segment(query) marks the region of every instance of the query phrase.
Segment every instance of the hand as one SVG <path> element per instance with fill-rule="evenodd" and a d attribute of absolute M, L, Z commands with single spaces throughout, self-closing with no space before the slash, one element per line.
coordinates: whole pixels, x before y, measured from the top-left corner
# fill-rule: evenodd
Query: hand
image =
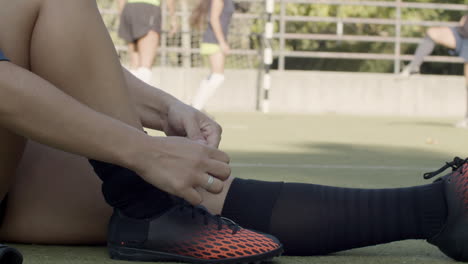
<path fill-rule="evenodd" d="M 182 137 L 172 137 L 156 138 L 148 137 L 151 142 L 144 142 L 143 151 L 139 152 L 140 158 L 135 170 L 144 180 L 164 191 L 182 198 L 194 205 L 199 205 L 202 201 L 202 197 L 196 188 L 202 188 L 212 193 L 217 194 L 223 190 L 225 180 L 230 176 L 231 170 L 229 164 L 229 158 L 227 154 L 215 148 L 204 145 Z M 208 180 L 211 174 L 214 178 L 214 182 L 208 186 Z"/>
<path fill-rule="evenodd" d="M 220 45 L 222 52 L 226 55 L 228 55 L 231 51 L 230 47 L 227 43 L 223 42 L 224 43 L 220 43 Z"/>
<path fill-rule="evenodd" d="M 221 141 L 222 127 L 203 113 L 181 102 L 171 103 L 168 110 L 167 117 L 162 122 L 162 127 L 167 136 L 182 136 L 217 149 Z"/>

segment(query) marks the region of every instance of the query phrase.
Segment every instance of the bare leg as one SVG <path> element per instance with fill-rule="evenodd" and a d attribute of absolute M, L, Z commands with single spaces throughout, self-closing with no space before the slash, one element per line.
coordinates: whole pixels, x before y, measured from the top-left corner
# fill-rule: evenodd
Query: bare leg
<path fill-rule="evenodd" d="M 209 57 L 210 64 L 212 73 L 224 74 L 225 59 L 225 55 L 221 52 L 217 52 Z"/>
<path fill-rule="evenodd" d="M 95 174 L 85 158 L 54 149 L 34 142 L 29 142 L 19 166 L 15 182 L 9 192 L 8 209 L 0 233 L 0 240 L 5 241 L 44 244 L 98 244 L 105 243 L 106 239 L 107 224 L 112 210 L 104 201 L 101 191 L 101 183 Z"/>
<path fill-rule="evenodd" d="M 122 69 L 94 0 L 67 1 L 57 0 L 20 0 L 13 2 L 6 0 L 0 0 L 0 48 L 17 64 L 31 70 L 61 88 L 65 92 L 98 111 L 105 113 L 137 128 L 141 128 L 140 122 L 133 108 L 123 75 Z M 85 240 L 89 242 L 102 241 L 106 219 L 109 212 L 105 205 L 98 203 L 103 200 L 97 189 L 98 179 L 80 182 L 85 185 L 97 186 L 91 193 L 95 193 L 93 200 L 96 204 L 88 209 L 82 207 L 84 214 L 79 211 L 79 205 L 89 206 L 84 201 L 89 198 L 78 195 L 65 199 L 66 195 L 76 194 L 72 189 L 79 189 L 68 184 L 73 183 L 73 178 L 68 181 L 69 171 L 77 171 L 76 180 L 87 175 L 93 176 L 90 166 L 81 159 L 81 165 L 65 172 L 54 166 L 51 174 L 50 162 L 39 176 L 33 173 L 38 167 L 31 166 L 31 160 L 47 157 L 39 155 L 32 150 L 25 158 L 20 173 L 21 177 L 12 189 L 5 222 L 0 231 L 0 238 L 18 242 L 65 243 L 76 243 Z M 0 134 L 0 140 L 6 150 L 10 151 L 10 156 L 1 155 L 5 177 L 13 177 L 17 159 L 21 156 L 22 139 L 3 131 Z M 49 152 L 56 162 L 51 164 L 62 166 L 61 162 L 67 163 L 71 156 L 57 155 Z M 100 208 L 102 220 L 86 218 L 86 222 L 81 221 L 78 215 L 95 217 L 96 208 Z M 77 225 L 69 226 L 68 220 L 77 216 Z M 42 191 L 38 188 L 38 182 L 42 182 Z M 51 186 L 50 182 L 55 182 L 57 186 Z M 32 178 L 23 177 L 30 174 Z M 75 204 L 78 209 L 72 209 Z M 62 169 L 68 168 L 64 164 Z M 55 177 L 62 178 L 62 182 Z"/>
<path fill-rule="evenodd" d="M 465 93 L 466 91 L 465 98 L 465 108 L 466 106 L 465 112 L 464 119 L 461 120 L 455 123 L 455 127 L 462 128 L 468 128 L 468 63 L 465 63 L 464 66 L 465 87 Z"/>
<path fill-rule="evenodd" d="M 39 7 L 37 1 L 19 1 L 15 2 L 2 0 L 0 3 L 2 7 L 0 10 L 0 36 L 0 47 L 8 56 L 12 62 L 26 69 L 29 69 L 29 46 L 28 44 L 29 38 L 27 33 L 30 33 L 35 19 L 34 15 L 37 11 Z M 22 156 L 26 140 L 22 137 L 16 135 L 5 129 L 0 127 L 0 161 L 0 200 L 3 200 L 14 181 L 15 174 L 17 166 Z M 8 10 L 12 8 L 21 9 L 23 12 L 23 16 L 17 16 Z M 13 24 L 16 30 L 10 30 Z M 12 24 L 2 22 L 8 21 Z"/>
<path fill-rule="evenodd" d="M 135 70 L 139 68 L 140 66 L 140 60 L 138 51 L 137 51 L 135 43 L 129 43 L 128 46 L 130 58 L 130 68 L 131 70 Z"/>
<path fill-rule="evenodd" d="M 138 128 L 142 127 L 138 118 L 130 102 L 130 95 L 123 74 L 122 68 L 114 49 L 113 44 L 107 32 L 94 0 L 67 1 L 57 0 L 43 0 L 31 40 L 31 67 L 32 71 L 55 85 L 74 98 L 96 110 Z M 64 32 L 71 32 L 64 37 Z"/>
<path fill-rule="evenodd" d="M 456 41 L 454 36 L 453 33 L 450 28 L 446 27 L 432 27 L 427 30 L 427 35 L 435 42 L 440 45 L 442 45 L 451 49 L 455 49 L 456 47 Z"/>
<path fill-rule="evenodd" d="M 468 63 L 465 63 L 464 66 L 464 74 L 465 80 L 466 96 L 465 94 L 466 98 L 466 106 L 465 119 L 468 119 Z"/>
<path fill-rule="evenodd" d="M 157 32 L 153 31 L 149 31 L 148 34 L 137 41 L 137 46 L 139 54 L 139 61 L 140 59 L 139 67 L 150 68 L 153 66 L 157 52 L 159 41 L 159 35 Z"/>
<path fill-rule="evenodd" d="M 0 200 L 3 200 L 6 194 L 14 181 L 15 172 L 20 159 L 23 153 L 25 139 L 6 130 L 0 127 L 0 145 L 2 146 L 0 149 Z"/>

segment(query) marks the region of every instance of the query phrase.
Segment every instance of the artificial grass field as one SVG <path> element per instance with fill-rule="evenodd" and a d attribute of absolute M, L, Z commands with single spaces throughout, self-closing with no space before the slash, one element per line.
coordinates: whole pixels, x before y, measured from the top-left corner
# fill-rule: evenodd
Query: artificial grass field
<path fill-rule="evenodd" d="M 454 119 L 433 118 L 371 117 L 357 117 L 333 115 L 289 115 L 248 113 L 232 114 L 216 113 L 215 118 L 224 127 L 223 140 L 220 148 L 232 155 L 233 176 L 263 180 L 300 182 L 351 187 L 370 188 L 401 187 L 429 183 L 422 179 L 422 174 L 440 167 L 455 156 L 466 157 L 468 146 L 468 130 L 453 128 Z M 342 252 L 328 256 L 314 257 L 283 257 L 275 259 L 274 263 L 290 264 L 295 263 L 370 263 L 455 263 L 425 241 L 404 241 L 389 244 Z M 105 247 L 71 247 L 24 245 L 14 245 L 24 253 L 26 264 L 61 264 L 84 263 L 94 264 L 117 263 L 131 263 L 109 260 Z"/>

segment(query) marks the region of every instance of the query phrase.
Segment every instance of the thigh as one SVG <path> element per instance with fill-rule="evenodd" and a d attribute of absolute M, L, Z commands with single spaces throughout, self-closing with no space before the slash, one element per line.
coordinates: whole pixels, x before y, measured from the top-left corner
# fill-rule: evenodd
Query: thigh
<path fill-rule="evenodd" d="M 31 38 L 35 23 L 38 13 L 40 4 L 40 0 L 0 0 L 0 48 L 11 61 L 17 65 L 27 69 L 29 69 L 30 61 L 29 56 Z"/>
<path fill-rule="evenodd" d="M 442 45 L 451 49 L 455 49 L 456 47 L 456 40 L 454 34 L 450 28 L 446 27 L 436 27 L 432 28 L 429 28 L 427 32 L 430 38 L 434 40 L 437 44 Z"/>
<path fill-rule="evenodd" d="M 78 156 L 53 149 L 33 142 L 29 142 L 19 166 L 16 179 L 10 191 L 4 222 L 0 230 L 0 240 L 14 242 L 46 244 L 96 244 L 105 242 L 106 232 L 108 220 L 111 214 L 111 209 L 104 201 L 100 188 L 101 184 L 97 176 L 93 172 L 86 159 Z"/>
<path fill-rule="evenodd" d="M 224 55 L 222 51 L 217 52 L 217 53 L 210 55 L 209 59 L 210 61 L 211 69 L 212 73 L 216 73 L 223 74 L 224 72 L 225 55 Z"/>

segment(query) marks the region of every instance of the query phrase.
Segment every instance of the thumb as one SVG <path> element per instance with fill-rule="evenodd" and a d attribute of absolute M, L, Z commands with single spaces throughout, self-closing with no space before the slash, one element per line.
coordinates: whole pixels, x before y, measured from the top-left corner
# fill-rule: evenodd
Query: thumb
<path fill-rule="evenodd" d="M 195 141 L 199 143 L 206 144 L 207 142 L 205 138 L 202 133 L 201 129 L 198 123 L 194 121 L 191 121 L 187 123 L 185 128 L 187 136 L 188 139 Z"/>

